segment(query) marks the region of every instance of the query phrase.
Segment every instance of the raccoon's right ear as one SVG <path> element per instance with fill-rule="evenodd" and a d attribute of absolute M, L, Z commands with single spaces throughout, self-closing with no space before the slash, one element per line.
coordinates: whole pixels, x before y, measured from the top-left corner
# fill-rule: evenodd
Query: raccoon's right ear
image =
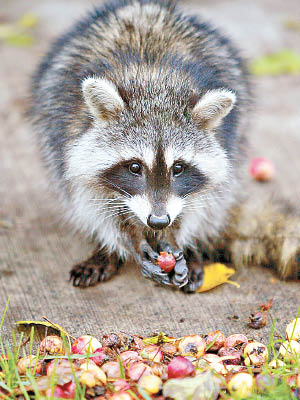
<path fill-rule="evenodd" d="M 106 79 L 91 77 L 85 79 L 82 83 L 82 88 L 84 100 L 88 107 L 91 114 L 95 117 L 102 120 L 107 121 L 116 118 L 120 112 L 124 109 L 124 103 L 117 90 L 116 86 L 111 82 Z"/>
<path fill-rule="evenodd" d="M 192 117 L 199 127 L 203 129 L 213 129 L 218 127 L 221 123 L 224 117 L 226 117 L 233 107 L 236 101 L 236 97 L 235 93 L 225 88 L 221 88 L 207 91 L 194 105 L 192 111 Z"/>

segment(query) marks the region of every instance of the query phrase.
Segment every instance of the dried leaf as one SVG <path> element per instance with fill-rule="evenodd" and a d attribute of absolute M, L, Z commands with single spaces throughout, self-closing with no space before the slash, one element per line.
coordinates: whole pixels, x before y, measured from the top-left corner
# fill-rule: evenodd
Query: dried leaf
<path fill-rule="evenodd" d="M 300 54 L 288 49 L 272 54 L 267 55 L 258 59 L 254 60 L 250 67 L 251 72 L 256 75 L 271 75 L 290 74 L 294 75 L 300 73 Z"/>
<path fill-rule="evenodd" d="M 240 286 L 235 282 L 228 280 L 230 276 L 232 276 L 235 272 L 234 268 L 230 268 L 223 264 L 217 263 L 204 266 L 204 276 L 203 285 L 196 291 L 199 293 L 203 292 L 208 291 L 224 283 L 230 283 L 238 287 Z"/>
<path fill-rule="evenodd" d="M 146 344 L 156 344 L 173 342 L 177 340 L 177 339 L 170 337 L 166 336 L 164 333 L 160 332 L 159 331 L 159 335 L 143 339 L 143 342 Z"/>
<path fill-rule="evenodd" d="M 67 331 L 66 331 L 60 326 L 56 324 L 51 324 L 50 322 L 38 321 L 17 321 L 16 324 L 18 333 L 19 332 L 23 332 L 26 336 L 30 337 L 32 327 L 34 327 L 34 339 L 41 341 L 45 336 L 46 335 L 55 335 L 59 334 L 60 335 L 62 334 L 66 336 L 70 336 Z"/>

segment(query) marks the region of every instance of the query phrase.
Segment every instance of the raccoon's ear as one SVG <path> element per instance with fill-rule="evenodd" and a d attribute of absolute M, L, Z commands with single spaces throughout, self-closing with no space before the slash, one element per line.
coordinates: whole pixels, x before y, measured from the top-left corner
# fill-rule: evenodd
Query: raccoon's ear
<path fill-rule="evenodd" d="M 205 93 L 195 105 L 192 111 L 192 116 L 196 123 L 203 129 L 211 129 L 215 128 L 221 124 L 223 118 L 230 112 L 234 105 L 236 100 L 236 95 L 232 91 L 225 89 L 214 89 L 216 90 L 211 90 Z"/>
<path fill-rule="evenodd" d="M 116 118 L 120 112 L 124 109 L 124 103 L 122 99 L 119 94 L 117 89 L 113 83 L 105 79 L 90 77 L 82 81 L 82 88 L 84 100 L 88 107 L 90 112 L 94 117 L 99 118 L 106 121 L 112 119 Z"/>

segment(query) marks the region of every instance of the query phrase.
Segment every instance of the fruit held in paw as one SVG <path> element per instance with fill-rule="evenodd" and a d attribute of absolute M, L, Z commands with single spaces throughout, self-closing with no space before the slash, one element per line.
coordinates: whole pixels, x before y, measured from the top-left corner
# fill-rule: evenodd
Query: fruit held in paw
<path fill-rule="evenodd" d="M 250 173 L 253 178 L 258 181 L 268 181 L 272 179 L 274 175 L 274 166 L 272 162 L 262 157 L 259 157 L 252 159 L 250 166 Z"/>
<path fill-rule="evenodd" d="M 160 252 L 160 254 L 158 257 L 158 264 L 161 269 L 166 272 L 169 272 L 173 270 L 176 264 L 176 261 L 174 256 L 173 255 L 173 254 L 165 252 Z"/>

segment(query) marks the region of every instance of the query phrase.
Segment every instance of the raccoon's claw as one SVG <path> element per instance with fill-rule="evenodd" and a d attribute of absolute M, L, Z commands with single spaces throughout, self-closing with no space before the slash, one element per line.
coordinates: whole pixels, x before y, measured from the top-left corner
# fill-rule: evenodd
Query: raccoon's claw
<path fill-rule="evenodd" d="M 163 272 L 161 268 L 157 264 L 159 253 L 155 252 L 152 248 L 148 243 L 143 243 L 142 250 L 143 256 L 142 271 L 142 275 L 157 282 L 164 285 L 170 285 L 179 287 L 179 288 L 187 284 L 188 280 L 188 269 L 182 251 L 178 249 L 174 249 L 170 244 L 162 243 L 159 244 L 158 249 L 160 251 L 166 251 L 173 254 L 176 260 L 176 264 L 173 271 L 169 273 Z"/>
<path fill-rule="evenodd" d="M 172 279 L 172 281 L 175 286 L 179 286 L 179 288 L 184 287 L 188 282 L 188 269 L 185 258 L 183 257 L 183 253 L 182 256 L 178 261 L 176 259 L 176 264 L 174 270 L 175 273 Z"/>
<path fill-rule="evenodd" d="M 86 261 L 76 265 L 72 268 L 70 272 L 70 276 L 69 280 L 72 281 L 73 286 L 78 287 L 84 288 L 96 285 L 97 283 L 106 281 L 110 279 L 118 270 L 121 264 L 121 261 L 107 259 L 101 254 L 97 254 L 92 257 Z"/>
<path fill-rule="evenodd" d="M 70 272 L 70 281 L 72 281 L 73 286 L 78 287 L 86 287 L 95 285 L 100 279 L 100 268 L 97 266 L 92 266 L 84 265 L 84 263 L 74 266 Z"/>

